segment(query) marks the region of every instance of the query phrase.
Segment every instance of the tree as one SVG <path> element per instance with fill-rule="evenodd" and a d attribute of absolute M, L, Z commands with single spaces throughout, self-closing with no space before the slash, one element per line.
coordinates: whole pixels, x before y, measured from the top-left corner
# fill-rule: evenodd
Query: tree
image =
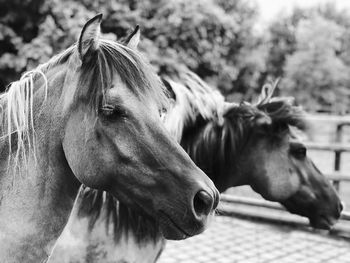
<path fill-rule="evenodd" d="M 286 16 L 281 14 L 277 16 L 278 18 L 269 25 L 268 30 L 268 34 L 269 48 L 267 58 L 267 71 L 268 75 L 274 79 L 283 77 L 284 73 L 283 69 L 286 61 L 286 57 L 294 53 L 296 48 L 296 30 L 300 20 L 305 19 L 310 16 L 309 10 L 303 9 L 297 7 L 293 9 L 291 14 Z"/>
<path fill-rule="evenodd" d="M 110 1 L 106 0 L 93 1 L 89 0 L 76 1 L 72 0 L 50 0 L 46 1 L 28 0 L 23 1 L 15 0 L 5 4 L 4 12 L 0 13 L 0 25 L 1 29 L 0 38 L 0 81 L 2 86 L 18 78 L 23 71 L 28 70 L 45 61 L 61 50 L 74 43 L 84 22 L 100 11 L 104 14 L 104 18 L 101 31 L 113 39 L 124 37 L 137 24 L 141 25 L 142 38 L 140 49 L 149 58 L 160 74 L 172 72 L 178 67 L 184 66 L 188 67 L 204 78 L 210 81 L 226 93 L 237 91 L 243 93 L 256 88 L 257 84 L 254 77 L 254 81 L 248 81 L 250 74 L 257 75 L 262 64 L 258 67 L 254 64 L 249 50 L 258 46 L 259 42 L 251 32 L 256 18 L 256 7 L 242 0 L 200 0 L 192 1 L 178 0 L 174 1 L 160 0 L 131 1 L 123 0 Z M 19 10 L 25 10 L 25 15 L 19 14 Z M 255 52 L 256 56 L 261 53 Z"/>
<path fill-rule="evenodd" d="M 41 63 L 46 61 L 55 54 L 65 48 L 74 43 L 82 26 L 88 18 L 93 16 L 94 12 L 89 11 L 78 2 L 72 1 L 64 1 L 52 0 L 48 1 L 40 0 L 14 0 L 12 1 L 2 1 L 0 8 L 3 12 L 0 13 L 0 89 L 3 90 L 6 84 L 19 78 L 22 72 L 31 69 Z M 70 8 L 65 8 L 68 3 Z"/>
<path fill-rule="evenodd" d="M 298 102 L 305 106 L 310 110 L 314 111 L 327 109 L 333 111 L 345 111 L 344 107 L 350 105 L 340 105 L 343 100 L 344 96 L 348 96 L 347 89 L 350 79 L 348 74 L 349 68 L 337 54 L 341 46 L 341 38 L 346 29 L 332 21 L 315 14 L 312 18 L 300 20 L 296 30 L 296 51 L 291 55 L 287 56 L 285 68 L 285 77 L 282 84 L 286 91 L 296 97 Z"/>

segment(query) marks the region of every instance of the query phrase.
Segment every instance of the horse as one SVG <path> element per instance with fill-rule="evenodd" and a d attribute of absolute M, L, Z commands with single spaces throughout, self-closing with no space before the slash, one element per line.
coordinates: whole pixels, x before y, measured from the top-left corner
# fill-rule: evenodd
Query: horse
<path fill-rule="evenodd" d="M 264 198 L 271 201 L 280 202 L 288 211 L 308 218 L 312 227 L 320 229 L 329 229 L 340 216 L 342 209 L 342 204 L 336 191 L 333 186 L 315 165 L 307 155 L 307 150 L 305 146 L 296 136 L 295 129 L 305 131 L 309 128 L 302 108 L 294 105 L 294 97 L 272 97 L 278 83 L 263 86 L 261 94 L 256 103 L 252 104 L 245 102 L 238 104 L 224 102 L 224 98 L 217 91 L 213 91 L 205 82 L 192 72 L 182 72 L 178 78 L 183 84 L 169 80 L 166 81 L 173 90 L 179 105 L 185 105 L 169 113 L 166 122 L 167 129 L 180 141 L 182 146 L 199 167 L 201 167 L 214 182 L 220 193 L 233 186 L 249 185 Z M 177 115 L 176 111 L 182 111 L 181 119 L 177 123 L 170 121 Z"/>
<path fill-rule="evenodd" d="M 157 219 L 160 231 L 167 239 L 182 239 L 201 233 L 206 227 L 211 218 L 218 203 L 219 193 L 212 182 L 194 163 L 176 141 L 169 135 L 161 121 L 160 113 L 169 103 L 159 77 L 134 47 L 139 35 L 131 36 L 129 46 L 99 37 L 102 13 L 88 21 L 83 27 L 78 42 L 33 70 L 24 74 L 19 81 L 13 82 L 5 93 L 0 96 L 1 113 L 0 196 L 0 262 L 44 262 L 67 222 L 81 184 L 110 193 L 124 203 L 148 217 Z"/>
<path fill-rule="evenodd" d="M 329 229 L 339 217 L 342 207 L 338 196 L 333 187 L 308 157 L 306 147 L 296 138 L 293 127 L 305 130 L 307 126 L 302 109 L 294 105 L 291 98 L 272 98 L 274 87 L 264 86 L 260 97 L 255 104 L 246 103 L 236 104 L 226 103 L 222 95 L 212 89 L 192 72 L 182 72 L 175 81 L 170 78 L 163 79 L 173 98 L 173 106 L 166 114 L 163 121 L 171 134 L 175 137 L 190 156 L 213 180 L 219 190 L 223 191 L 232 186 L 249 185 L 266 199 L 281 202 L 289 211 L 309 218 L 312 226 L 316 228 Z M 166 242 L 155 221 L 144 217 L 105 193 L 82 187 L 77 199 L 77 204 L 64 232 L 57 243 L 50 262 L 156 262 Z"/>

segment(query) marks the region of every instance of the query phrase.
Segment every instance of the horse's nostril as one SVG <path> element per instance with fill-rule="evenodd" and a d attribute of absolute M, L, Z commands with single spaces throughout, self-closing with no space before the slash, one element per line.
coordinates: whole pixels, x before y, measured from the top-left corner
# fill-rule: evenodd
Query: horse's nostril
<path fill-rule="evenodd" d="M 210 194 L 205 191 L 202 190 L 197 193 L 194 198 L 194 210 L 197 216 L 208 215 L 212 209 L 213 207 L 214 200 L 211 196 Z"/>
<path fill-rule="evenodd" d="M 339 212 L 342 212 L 344 208 L 344 206 L 343 202 L 340 202 L 339 205 Z"/>

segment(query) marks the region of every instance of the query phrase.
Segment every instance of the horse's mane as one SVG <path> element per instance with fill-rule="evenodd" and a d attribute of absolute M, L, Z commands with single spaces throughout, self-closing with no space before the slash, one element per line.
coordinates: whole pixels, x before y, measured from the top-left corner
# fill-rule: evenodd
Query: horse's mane
<path fill-rule="evenodd" d="M 27 150 L 33 151 L 35 160 L 35 117 L 33 112 L 34 102 L 35 82 L 40 76 L 44 81 L 45 95 L 43 99 L 43 103 L 45 102 L 48 90 L 48 83 L 47 74 L 49 70 L 57 66 L 72 62 L 77 65 L 75 69 L 81 65 L 80 78 L 71 105 L 77 104 L 82 101 L 89 104 L 94 111 L 104 101 L 105 90 L 111 87 L 114 75 L 118 73 L 121 79 L 133 93 L 146 103 L 154 102 L 159 108 L 166 108 L 168 104 L 168 100 L 165 94 L 163 86 L 159 78 L 154 72 L 149 64 L 145 62 L 139 52 L 131 49 L 119 43 L 107 40 L 99 40 L 98 48 L 92 53 L 90 59 L 79 65 L 78 49 L 76 44 L 70 47 L 61 53 L 53 57 L 47 62 L 30 71 L 26 72 L 21 79 L 10 84 L 8 88 L 4 93 L 0 95 L 0 119 L 1 139 L 7 139 L 9 147 L 9 162 L 8 167 L 17 167 L 20 160 L 23 164 L 27 164 Z M 67 75 L 77 73 L 72 71 L 68 64 Z M 17 149 L 14 157 L 10 156 L 13 149 Z"/>
<path fill-rule="evenodd" d="M 300 107 L 295 106 L 290 98 L 262 98 L 256 104 L 244 103 L 237 104 L 231 103 L 225 103 L 223 96 L 213 90 L 194 73 L 186 72 L 176 82 L 169 78 L 164 78 L 166 86 L 172 90 L 175 100 L 164 121 L 167 128 L 178 140 L 196 164 L 204 170 L 211 178 L 216 185 L 222 177 L 227 177 L 227 167 L 235 164 L 234 157 L 246 143 L 250 134 L 263 119 L 270 124 L 279 124 L 295 126 L 301 129 L 306 127 L 303 113 Z M 124 206 L 113 198 L 111 194 L 106 194 L 106 199 L 101 198 L 102 193 L 91 189 L 90 198 L 83 202 L 80 209 L 88 212 L 79 215 L 83 216 L 89 216 L 89 225 L 92 229 L 99 217 L 101 209 L 107 205 L 110 211 L 107 217 L 107 226 L 111 223 L 110 218 L 113 219 L 115 239 L 117 239 L 125 232 L 132 231 L 140 242 L 150 238 L 156 240 L 160 235 L 159 228 L 150 225 L 155 221 L 145 221 L 141 215 Z M 138 224 L 146 222 L 141 231 Z M 277 128 L 276 132 L 281 132 Z"/>
<path fill-rule="evenodd" d="M 123 235 L 131 232 L 139 243 L 151 241 L 156 242 L 161 236 L 157 222 L 152 218 L 141 212 L 132 210 L 116 199 L 109 193 L 89 188 L 85 186 L 81 186 L 78 195 L 79 201 L 81 201 L 78 206 L 78 217 L 89 217 L 89 230 L 91 231 L 95 225 L 98 219 L 102 219 L 106 229 L 107 234 L 112 226 L 115 241 L 118 241 Z M 128 235 L 124 235 L 125 238 Z"/>
<path fill-rule="evenodd" d="M 44 78 L 45 84 L 45 94 L 47 93 L 47 81 L 45 75 L 39 68 L 23 75 L 20 80 L 12 83 L 9 87 L 7 91 L 0 95 L 0 124 L 1 134 L 0 136 L 1 140 L 7 139 L 9 153 L 9 157 L 14 147 L 16 150 L 15 156 L 8 159 L 8 169 L 11 167 L 16 172 L 19 166 L 18 160 L 22 159 L 24 164 L 27 164 L 26 144 L 33 153 L 35 161 L 36 160 L 36 156 L 34 143 L 35 141 L 33 113 L 33 93 L 34 79 L 35 75 L 40 75 Z M 12 142 L 14 140 L 18 143 L 12 148 Z M 16 133 L 15 137 L 11 136 Z M 44 98 L 44 101 L 46 98 L 46 94 Z M 6 104 L 2 103 L 6 101 Z"/>
<path fill-rule="evenodd" d="M 199 116 L 206 121 L 212 121 L 221 125 L 223 122 L 224 98 L 218 91 L 210 87 L 201 79 L 197 75 L 190 71 L 183 71 L 172 77 L 172 79 L 165 77 L 163 81 L 171 87 L 171 91 L 173 92 L 176 99 L 174 104 L 164 120 L 164 123 L 168 131 L 180 142 L 183 134 L 183 130 L 187 127 L 192 127 Z"/>
<path fill-rule="evenodd" d="M 279 81 L 279 78 L 275 83 L 271 84 L 272 83 L 266 84 L 262 87 L 262 91 L 257 101 L 254 105 L 257 109 L 263 112 L 269 116 L 274 124 L 283 124 L 294 127 L 300 130 L 304 131 L 308 129 L 308 123 L 306 120 L 306 116 L 301 106 L 296 106 L 294 97 L 273 97 L 273 94 L 276 88 Z"/>

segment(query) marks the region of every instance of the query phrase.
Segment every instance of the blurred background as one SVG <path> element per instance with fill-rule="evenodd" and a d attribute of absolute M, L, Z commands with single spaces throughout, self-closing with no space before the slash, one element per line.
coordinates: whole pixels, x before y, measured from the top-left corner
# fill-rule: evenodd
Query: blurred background
<path fill-rule="evenodd" d="M 201 0 L 185 1 L 147 0 L 143 1 L 127 0 L 83 0 L 79 1 L 69 0 L 0 0 L 0 90 L 4 90 L 11 81 L 18 79 L 21 73 L 36 66 L 74 43 L 83 24 L 98 12 L 104 13 L 102 32 L 112 39 L 121 39 L 139 23 L 142 31 L 141 49 L 160 73 L 165 73 L 185 65 L 223 93 L 230 101 L 250 100 L 259 92 L 262 84 L 274 80 L 278 77 L 282 78 L 279 88 L 280 94 L 292 94 L 310 112 L 324 112 L 336 114 L 349 113 L 350 78 L 350 18 L 348 1 L 327 1 L 227 0 Z"/>

